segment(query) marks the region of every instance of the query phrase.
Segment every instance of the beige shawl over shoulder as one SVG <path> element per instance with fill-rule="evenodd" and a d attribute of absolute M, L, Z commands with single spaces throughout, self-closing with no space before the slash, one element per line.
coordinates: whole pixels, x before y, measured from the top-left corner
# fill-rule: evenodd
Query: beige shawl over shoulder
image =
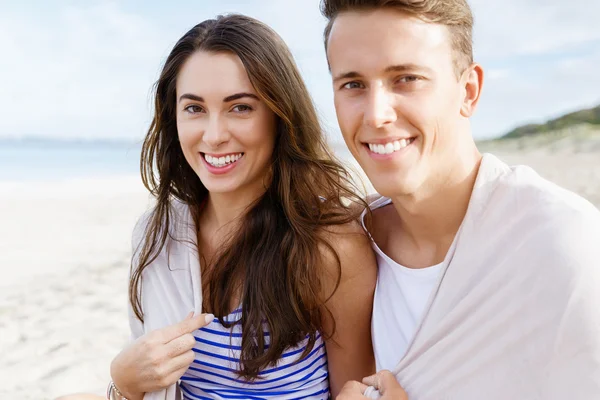
<path fill-rule="evenodd" d="M 412 400 L 522 400 L 600 400 L 600 212 L 586 200 L 543 179 L 527 166 L 510 167 L 487 153 L 483 158 L 465 218 L 444 263 L 443 272 L 408 351 L 393 372 Z M 367 395 L 378 399 L 378 393 L 369 387 Z"/>

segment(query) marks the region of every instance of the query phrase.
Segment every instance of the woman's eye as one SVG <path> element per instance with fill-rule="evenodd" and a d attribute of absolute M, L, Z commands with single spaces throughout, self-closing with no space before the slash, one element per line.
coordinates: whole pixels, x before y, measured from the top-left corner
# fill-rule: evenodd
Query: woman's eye
<path fill-rule="evenodd" d="M 342 86 L 345 89 L 358 89 L 362 88 L 362 84 L 358 82 L 354 81 L 346 83 Z"/>
<path fill-rule="evenodd" d="M 233 107 L 232 110 L 236 112 L 247 112 L 252 110 L 253 109 L 249 106 L 244 104 L 240 104 Z"/>
<path fill-rule="evenodd" d="M 187 112 L 193 114 L 203 112 L 203 108 L 197 105 L 189 105 L 184 108 L 184 110 Z"/>

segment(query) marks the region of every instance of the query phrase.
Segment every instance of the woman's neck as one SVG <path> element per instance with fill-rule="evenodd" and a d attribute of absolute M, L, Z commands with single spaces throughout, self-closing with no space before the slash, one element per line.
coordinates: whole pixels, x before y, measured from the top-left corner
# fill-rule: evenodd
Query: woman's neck
<path fill-rule="evenodd" d="M 204 234 L 220 237 L 227 236 L 235 229 L 252 204 L 266 192 L 263 186 L 259 190 L 255 189 L 253 190 L 239 191 L 224 193 L 209 193 L 206 201 L 199 215 L 199 227 Z"/>
<path fill-rule="evenodd" d="M 200 212 L 198 222 L 198 249 L 201 259 L 201 268 L 204 281 L 208 275 L 216 259 L 226 246 L 231 245 L 231 239 L 239 229 L 245 215 L 254 202 L 265 193 L 264 187 L 261 191 L 252 191 L 229 193 L 210 193 Z M 236 309 L 240 302 L 240 294 L 238 293 L 231 299 L 230 310 Z M 209 311 L 209 290 L 204 295 L 203 308 Z"/>

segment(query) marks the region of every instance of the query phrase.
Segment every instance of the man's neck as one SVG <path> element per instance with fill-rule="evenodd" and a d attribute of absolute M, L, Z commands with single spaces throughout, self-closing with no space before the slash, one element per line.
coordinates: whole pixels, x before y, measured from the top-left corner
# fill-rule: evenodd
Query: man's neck
<path fill-rule="evenodd" d="M 400 230 L 403 237 L 411 242 L 413 248 L 436 253 L 432 258 L 436 264 L 443 260 L 465 216 L 482 157 L 480 153 L 475 149 L 472 153 L 459 158 L 454 168 L 439 181 L 421 189 L 416 193 L 409 196 L 399 196 L 392 199 L 395 208 L 400 218 L 401 224 Z"/>

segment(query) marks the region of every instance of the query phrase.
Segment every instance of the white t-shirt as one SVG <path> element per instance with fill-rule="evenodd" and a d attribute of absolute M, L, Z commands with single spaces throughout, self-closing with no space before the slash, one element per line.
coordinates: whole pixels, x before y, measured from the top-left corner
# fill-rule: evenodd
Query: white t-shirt
<path fill-rule="evenodd" d="M 404 356 L 422 318 L 424 310 L 441 273 L 442 264 L 420 269 L 407 268 L 397 263 L 381 251 L 381 250 L 373 240 L 372 245 L 375 251 L 378 265 L 378 276 L 374 299 L 372 319 L 372 338 L 377 370 L 387 369 L 392 370 Z M 380 198 L 371 204 L 372 211 L 391 203 L 389 198 Z"/>

